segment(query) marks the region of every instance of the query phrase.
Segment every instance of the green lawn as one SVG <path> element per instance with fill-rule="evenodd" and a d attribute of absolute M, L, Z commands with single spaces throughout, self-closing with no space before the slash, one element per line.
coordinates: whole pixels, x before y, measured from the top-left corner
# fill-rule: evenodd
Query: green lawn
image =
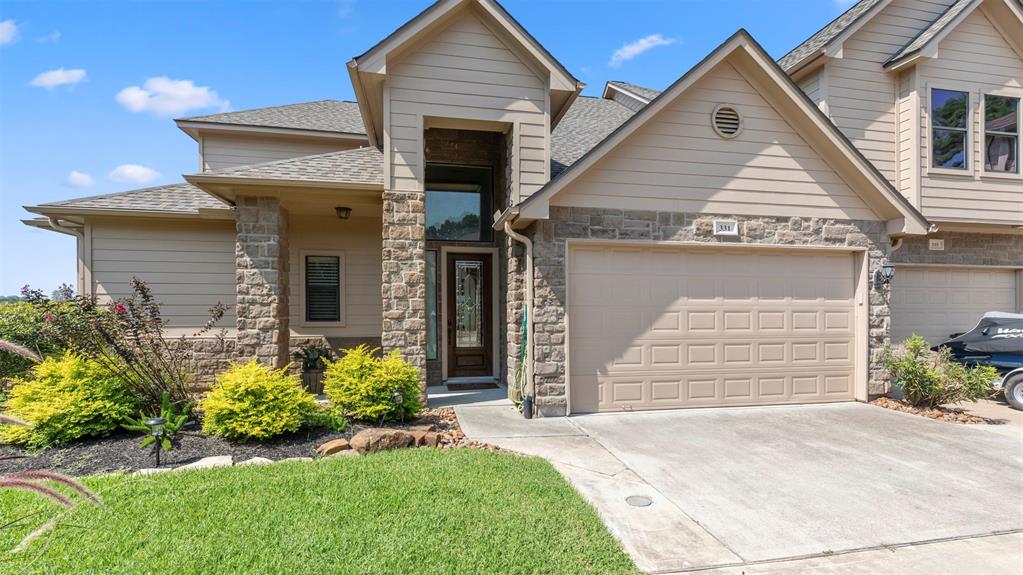
<path fill-rule="evenodd" d="M 301 573 L 404 574 L 545 573 L 636 573 L 634 566 L 588 504 L 544 460 L 476 450 L 438 450 L 412 449 L 361 457 L 184 472 L 145 477 L 109 476 L 85 480 L 105 501 L 104 509 L 83 504 L 66 516 L 61 527 L 19 555 L 0 555 L 0 573 L 296 574 Z M 44 508 L 51 517 L 56 507 L 29 495 L 0 491 L 0 525 L 24 512 Z M 0 549 L 10 550 L 23 536 L 45 520 L 37 516 L 30 527 L 0 530 Z"/>

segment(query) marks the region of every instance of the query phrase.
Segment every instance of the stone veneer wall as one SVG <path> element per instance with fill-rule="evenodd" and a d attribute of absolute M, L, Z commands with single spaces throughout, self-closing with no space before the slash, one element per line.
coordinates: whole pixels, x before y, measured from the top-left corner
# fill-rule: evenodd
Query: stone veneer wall
<path fill-rule="evenodd" d="M 279 199 L 271 197 L 239 197 L 236 202 L 236 226 L 237 356 L 242 360 L 254 358 L 261 362 L 281 367 L 289 363 L 289 311 L 288 306 L 289 286 L 288 213 L 281 205 Z"/>
<path fill-rule="evenodd" d="M 566 252 L 568 239 L 608 239 L 664 241 L 695 241 L 725 244 L 844 246 L 867 248 L 871 276 L 888 255 L 889 245 L 883 222 L 838 220 L 792 217 L 759 217 L 609 209 L 552 207 L 550 219 L 537 222 L 530 230 L 534 243 L 536 309 L 534 313 L 535 328 L 537 408 L 541 416 L 565 416 L 566 406 L 565 340 Z M 891 290 L 886 286 L 879 291 L 869 287 L 869 327 L 868 342 L 870 353 L 868 392 L 873 396 L 888 391 L 888 382 L 877 359 L 880 350 L 889 342 L 890 326 L 889 298 Z M 724 239 L 713 235 L 713 220 L 723 218 L 740 221 L 740 237 Z"/>
<path fill-rule="evenodd" d="M 988 234 L 953 232 L 941 232 L 925 237 L 913 237 L 905 239 L 899 249 L 892 253 L 892 261 L 897 263 L 937 264 L 942 265 L 966 265 L 1023 266 L 1023 234 Z M 945 239 L 944 251 L 932 251 L 928 249 L 928 239 Z"/>
<path fill-rule="evenodd" d="M 419 369 L 424 395 L 426 387 L 426 342 L 425 277 L 426 273 L 425 250 L 425 193 L 421 191 L 384 191 L 383 196 L 382 297 L 383 303 L 382 346 L 385 353 L 397 348 L 404 359 Z"/>

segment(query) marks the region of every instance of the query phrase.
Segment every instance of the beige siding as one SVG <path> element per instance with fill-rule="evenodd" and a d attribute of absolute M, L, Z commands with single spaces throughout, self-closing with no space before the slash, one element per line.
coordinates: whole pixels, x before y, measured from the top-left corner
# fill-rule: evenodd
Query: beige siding
<path fill-rule="evenodd" d="M 917 121 L 919 102 L 916 86 L 916 76 L 914 70 L 909 70 L 900 74 L 898 81 L 897 124 L 898 177 L 896 186 L 899 191 L 912 202 L 915 207 L 919 208 L 920 204 L 919 189 L 919 174 L 918 157 L 920 145 L 919 131 Z"/>
<path fill-rule="evenodd" d="M 335 217 L 292 215 L 290 219 L 290 294 L 289 305 L 291 313 L 290 324 L 292 335 L 298 336 L 355 337 L 379 337 L 382 329 L 381 270 L 381 248 L 382 226 L 380 217 L 354 217 L 348 220 L 340 220 Z M 305 322 L 303 262 L 303 254 L 341 254 L 345 263 L 342 271 L 343 295 L 343 325 L 309 323 Z"/>
<path fill-rule="evenodd" d="M 800 88 L 806 94 L 809 99 L 819 106 L 822 99 L 822 94 L 820 88 L 820 78 L 822 70 L 818 70 L 811 73 L 799 80 L 798 84 Z"/>
<path fill-rule="evenodd" d="M 613 90 L 611 95 L 613 100 L 633 111 L 637 112 L 647 105 L 631 96 L 622 93 L 616 90 Z"/>
<path fill-rule="evenodd" d="M 551 202 L 555 205 L 781 216 L 791 215 L 852 219 L 873 219 L 877 217 L 828 165 L 753 88 L 732 65 L 724 61 L 603 158 Z M 732 104 L 744 115 L 745 129 L 735 139 L 723 139 L 714 132 L 709 121 L 715 105 L 722 103 Z"/>
<path fill-rule="evenodd" d="M 233 329 L 235 325 L 235 229 L 233 221 L 186 222 L 168 222 L 140 219 L 134 220 L 90 220 L 92 291 L 103 300 L 129 295 L 132 275 L 147 282 L 162 305 L 162 311 L 171 328 L 196 328 L 207 322 L 209 307 L 218 302 L 229 306 L 228 312 L 218 327 Z"/>
<path fill-rule="evenodd" d="M 527 196 L 544 184 L 548 176 L 547 149 L 549 145 L 549 124 L 546 82 L 484 24 L 474 10 L 466 10 L 440 31 L 413 48 L 396 63 L 389 63 L 385 99 L 385 130 L 388 136 L 391 167 L 391 189 L 414 190 L 422 188 L 422 134 L 424 117 L 448 118 L 505 123 L 517 127 L 516 139 L 519 148 L 514 156 L 518 164 L 515 178 L 522 198 Z"/>
<path fill-rule="evenodd" d="M 202 137 L 202 158 L 204 170 L 213 170 L 242 165 L 281 160 L 357 147 L 358 143 L 335 140 L 322 141 L 270 137 L 266 136 L 208 135 Z"/>
<path fill-rule="evenodd" d="M 983 143 L 981 100 L 983 93 L 997 90 L 1006 95 L 1023 97 L 1023 62 L 978 9 L 972 13 L 940 43 L 938 58 L 924 60 L 919 66 L 918 72 L 922 88 L 920 92 L 923 145 L 919 147 L 920 159 L 922 208 L 926 217 L 938 220 L 965 220 L 989 223 L 1023 224 L 1023 179 L 986 176 L 982 171 Z M 969 150 L 970 168 L 964 175 L 939 174 L 930 169 L 929 126 L 929 90 L 936 87 L 970 91 L 972 116 Z"/>

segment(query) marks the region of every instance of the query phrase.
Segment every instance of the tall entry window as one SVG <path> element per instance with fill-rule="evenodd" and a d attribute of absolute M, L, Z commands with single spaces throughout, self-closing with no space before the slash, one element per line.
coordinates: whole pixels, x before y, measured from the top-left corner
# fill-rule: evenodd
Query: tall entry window
<path fill-rule="evenodd" d="M 426 240 L 489 242 L 493 237 L 493 232 L 488 220 L 493 208 L 493 171 L 491 167 L 465 166 L 446 164 L 426 164 L 426 201 L 425 205 L 426 227 Z"/>
<path fill-rule="evenodd" d="M 939 168 L 964 170 L 968 169 L 968 138 L 969 96 L 968 92 L 938 89 L 931 89 L 931 145 L 932 167 Z"/>

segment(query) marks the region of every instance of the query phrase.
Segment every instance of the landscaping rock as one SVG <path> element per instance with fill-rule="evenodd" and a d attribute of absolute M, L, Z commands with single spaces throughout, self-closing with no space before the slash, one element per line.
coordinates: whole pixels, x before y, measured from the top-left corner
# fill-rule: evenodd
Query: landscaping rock
<path fill-rule="evenodd" d="M 323 456 L 327 456 L 336 454 L 342 451 L 351 450 L 351 446 L 348 440 L 344 439 L 335 439 L 325 443 L 316 448 L 316 454 Z"/>
<path fill-rule="evenodd" d="M 439 444 L 440 434 L 431 431 L 426 433 L 424 437 L 422 445 L 426 447 L 436 448 Z"/>
<path fill-rule="evenodd" d="M 313 461 L 313 458 L 309 457 L 291 457 L 278 460 L 281 462 L 309 462 Z"/>
<path fill-rule="evenodd" d="M 328 457 L 340 457 L 359 456 L 360 454 L 353 449 L 349 449 L 341 451 L 325 456 Z"/>
<path fill-rule="evenodd" d="M 192 463 L 178 467 L 177 470 L 196 469 L 201 469 L 232 466 L 233 464 L 233 457 L 229 455 L 225 456 L 218 456 L 206 457 Z"/>
<path fill-rule="evenodd" d="M 378 428 L 371 428 L 357 433 L 350 441 L 351 447 L 360 453 L 368 453 L 407 447 L 413 444 L 415 440 L 412 433 L 402 430 Z"/>
<path fill-rule="evenodd" d="M 414 432 L 419 431 L 428 432 L 432 432 L 436 431 L 436 425 L 430 424 L 423 424 L 419 425 L 414 425 L 409 429 Z"/>
<path fill-rule="evenodd" d="M 170 467 L 162 467 L 160 468 L 148 468 L 140 469 L 133 473 L 133 475 L 149 475 L 162 473 L 167 472 L 174 469 Z"/>
<path fill-rule="evenodd" d="M 269 464 L 273 463 L 273 460 L 263 457 L 252 457 L 235 465 L 262 465 Z"/>
<path fill-rule="evenodd" d="M 423 430 L 418 430 L 414 429 L 410 431 L 410 432 L 413 437 L 413 444 L 416 446 L 423 446 L 425 443 L 425 439 L 426 435 L 431 432 Z"/>

